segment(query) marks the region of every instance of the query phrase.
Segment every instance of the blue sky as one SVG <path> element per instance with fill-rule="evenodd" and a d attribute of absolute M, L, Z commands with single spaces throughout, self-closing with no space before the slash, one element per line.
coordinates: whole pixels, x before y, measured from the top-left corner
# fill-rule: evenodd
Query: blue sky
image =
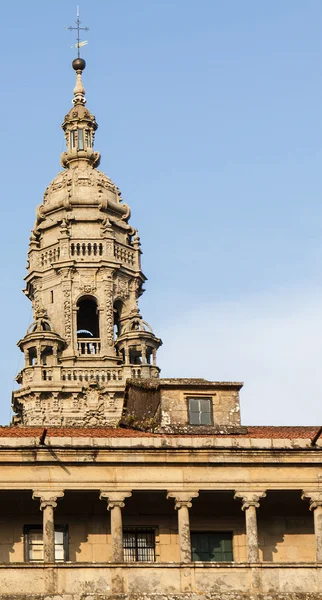
<path fill-rule="evenodd" d="M 141 304 L 142 313 L 165 342 L 158 356 L 163 376 L 205 377 L 212 380 L 244 380 L 241 400 L 244 424 L 322 424 L 321 364 L 322 360 L 322 216 L 321 200 L 322 128 L 322 0 L 142 0 L 84 0 L 80 5 L 82 22 L 90 27 L 84 54 L 88 66 L 84 74 L 88 105 L 100 123 L 95 142 L 102 155 L 101 168 L 115 181 L 132 210 L 132 224 L 138 227 L 143 247 L 143 268 L 148 280 Z M 60 125 L 71 104 L 74 74 L 71 68 L 73 35 L 65 29 L 75 20 L 76 6 L 71 0 L 16 2 L 2 6 L 2 56 L 0 109 L 2 116 L 2 134 L 0 143 L 2 223 L 0 246 L 2 261 L 1 294 L 2 318 L 0 423 L 10 421 L 10 398 L 14 378 L 23 361 L 15 343 L 23 336 L 31 318 L 30 305 L 22 293 L 29 233 L 45 188 L 60 169 L 59 160 L 64 144 Z"/>

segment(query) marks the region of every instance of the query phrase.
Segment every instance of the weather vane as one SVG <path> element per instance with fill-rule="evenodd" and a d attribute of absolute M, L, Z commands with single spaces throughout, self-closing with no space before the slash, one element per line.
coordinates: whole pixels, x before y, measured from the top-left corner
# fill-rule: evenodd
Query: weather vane
<path fill-rule="evenodd" d="M 87 31 L 90 29 L 87 27 L 81 27 L 81 22 L 79 16 L 79 6 L 77 6 L 77 10 L 76 27 L 70 26 L 67 29 L 71 31 L 73 30 L 77 31 L 77 38 L 76 36 L 77 43 L 71 47 L 73 48 L 77 48 L 77 55 L 79 59 L 80 57 L 80 48 L 88 44 L 88 41 L 81 41 L 80 38 L 80 31 Z"/>

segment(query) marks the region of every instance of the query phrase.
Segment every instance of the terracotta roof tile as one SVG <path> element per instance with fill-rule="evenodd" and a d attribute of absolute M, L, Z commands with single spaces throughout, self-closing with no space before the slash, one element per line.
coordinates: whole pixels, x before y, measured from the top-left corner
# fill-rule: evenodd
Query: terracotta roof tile
<path fill-rule="evenodd" d="M 312 439 L 318 432 L 320 428 L 319 426 L 248 426 L 248 433 L 243 435 L 243 437 L 258 438 L 265 438 L 294 439 L 298 438 L 307 439 Z"/>
<path fill-rule="evenodd" d="M 47 427 L 47 437 L 100 437 L 104 438 L 113 437 L 149 437 L 157 435 L 155 434 L 122 428 L 94 427 Z M 4 426 L 0 428 L 0 437 L 40 437 L 44 430 L 44 427 L 32 427 Z"/>
<path fill-rule="evenodd" d="M 94 427 L 47 427 L 47 437 L 90 437 L 105 438 L 114 437 L 124 438 L 147 437 L 194 437 L 190 434 L 161 434 L 139 431 L 134 429 L 122 428 Z M 298 438 L 307 439 L 313 439 L 321 428 L 317 426 L 248 426 L 248 433 L 236 434 L 202 434 L 202 437 L 222 437 L 265 438 L 294 439 Z M 44 430 L 44 427 L 36 427 L 0 426 L 0 438 L 11 437 L 17 438 L 22 437 L 40 437 Z M 195 434 L 198 435 L 197 429 Z"/>

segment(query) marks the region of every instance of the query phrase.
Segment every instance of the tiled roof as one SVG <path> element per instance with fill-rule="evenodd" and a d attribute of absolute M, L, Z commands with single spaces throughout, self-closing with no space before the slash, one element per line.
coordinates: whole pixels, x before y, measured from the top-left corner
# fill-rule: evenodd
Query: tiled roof
<path fill-rule="evenodd" d="M 92 427 L 48 427 L 46 435 L 49 437 L 93 437 L 100 438 L 118 437 L 122 438 L 145 437 L 193 437 L 192 433 L 186 434 L 162 434 L 139 431 L 134 429 L 124 428 Z M 247 433 L 235 434 L 223 434 L 217 433 L 213 434 L 201 434 L 201 437 L 231 437 L 277 439 L 313 439 L 318 434 L 320 427 L 316 426 L 249 426 Z M 0 438 L 40 437 L 44 431 L 44 427 L 36 427 L 0 426 Z M 198 432 L 196 428 L 196 436 Z"/>
<path fill-rule="evenodd" d="M 319 426 L 252 426 L 248 426 L 248 433 L 243 435 L 242 437 L 259 438 L 265 438 L 294 439 L 298 438 L 307 439 L 313 439 L 317 435 L 320 428 Z"/>
<path fill-rule="evenodd" d="M 97 427 L 47 427 L 47 437 L 100 437 L 104 438 L 113 437 L 149 437 L 157 435 L 137 430 L 121 428 Z M 12 426 L 0 426 L 0 437 L 40 437 L 44 431 L 44 427 Z"/>

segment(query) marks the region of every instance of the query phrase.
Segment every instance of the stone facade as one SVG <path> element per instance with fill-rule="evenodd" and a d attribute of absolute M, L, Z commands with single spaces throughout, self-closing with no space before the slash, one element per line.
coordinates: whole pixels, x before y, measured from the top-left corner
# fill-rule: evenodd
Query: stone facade
<path fill-rule="evenodd" d="M 49 186 L 39 207 L 30 241 L 25 292 L 33 305 L 33 323 L 18 344 L 26 360 L 17 380 L 21 387 L 13 395 L 13 425 L 0 428 L 0 600 L 170 600 L 322 600 L 322 496 L 321 477 L 322 427 L 246 427 L 241 424 L 239 398 L 240 382 L 210 382 L 203 379 L 161 379 L 155 356 L 161 343 L 139 313 L 138 300 L 145 280 L 140 263 L 140 244 L 137 231 L 129 223 L 130 211 L 113 182 L 97 169 L 101 155 L 93 148 L 96 120 L 86 107 L 82 77 L 85 61 L 78 59 L 72 63 L 76 71 L 74 105 L 62 122 L 67 148 L 61 159 L 63 170 Z"/>

